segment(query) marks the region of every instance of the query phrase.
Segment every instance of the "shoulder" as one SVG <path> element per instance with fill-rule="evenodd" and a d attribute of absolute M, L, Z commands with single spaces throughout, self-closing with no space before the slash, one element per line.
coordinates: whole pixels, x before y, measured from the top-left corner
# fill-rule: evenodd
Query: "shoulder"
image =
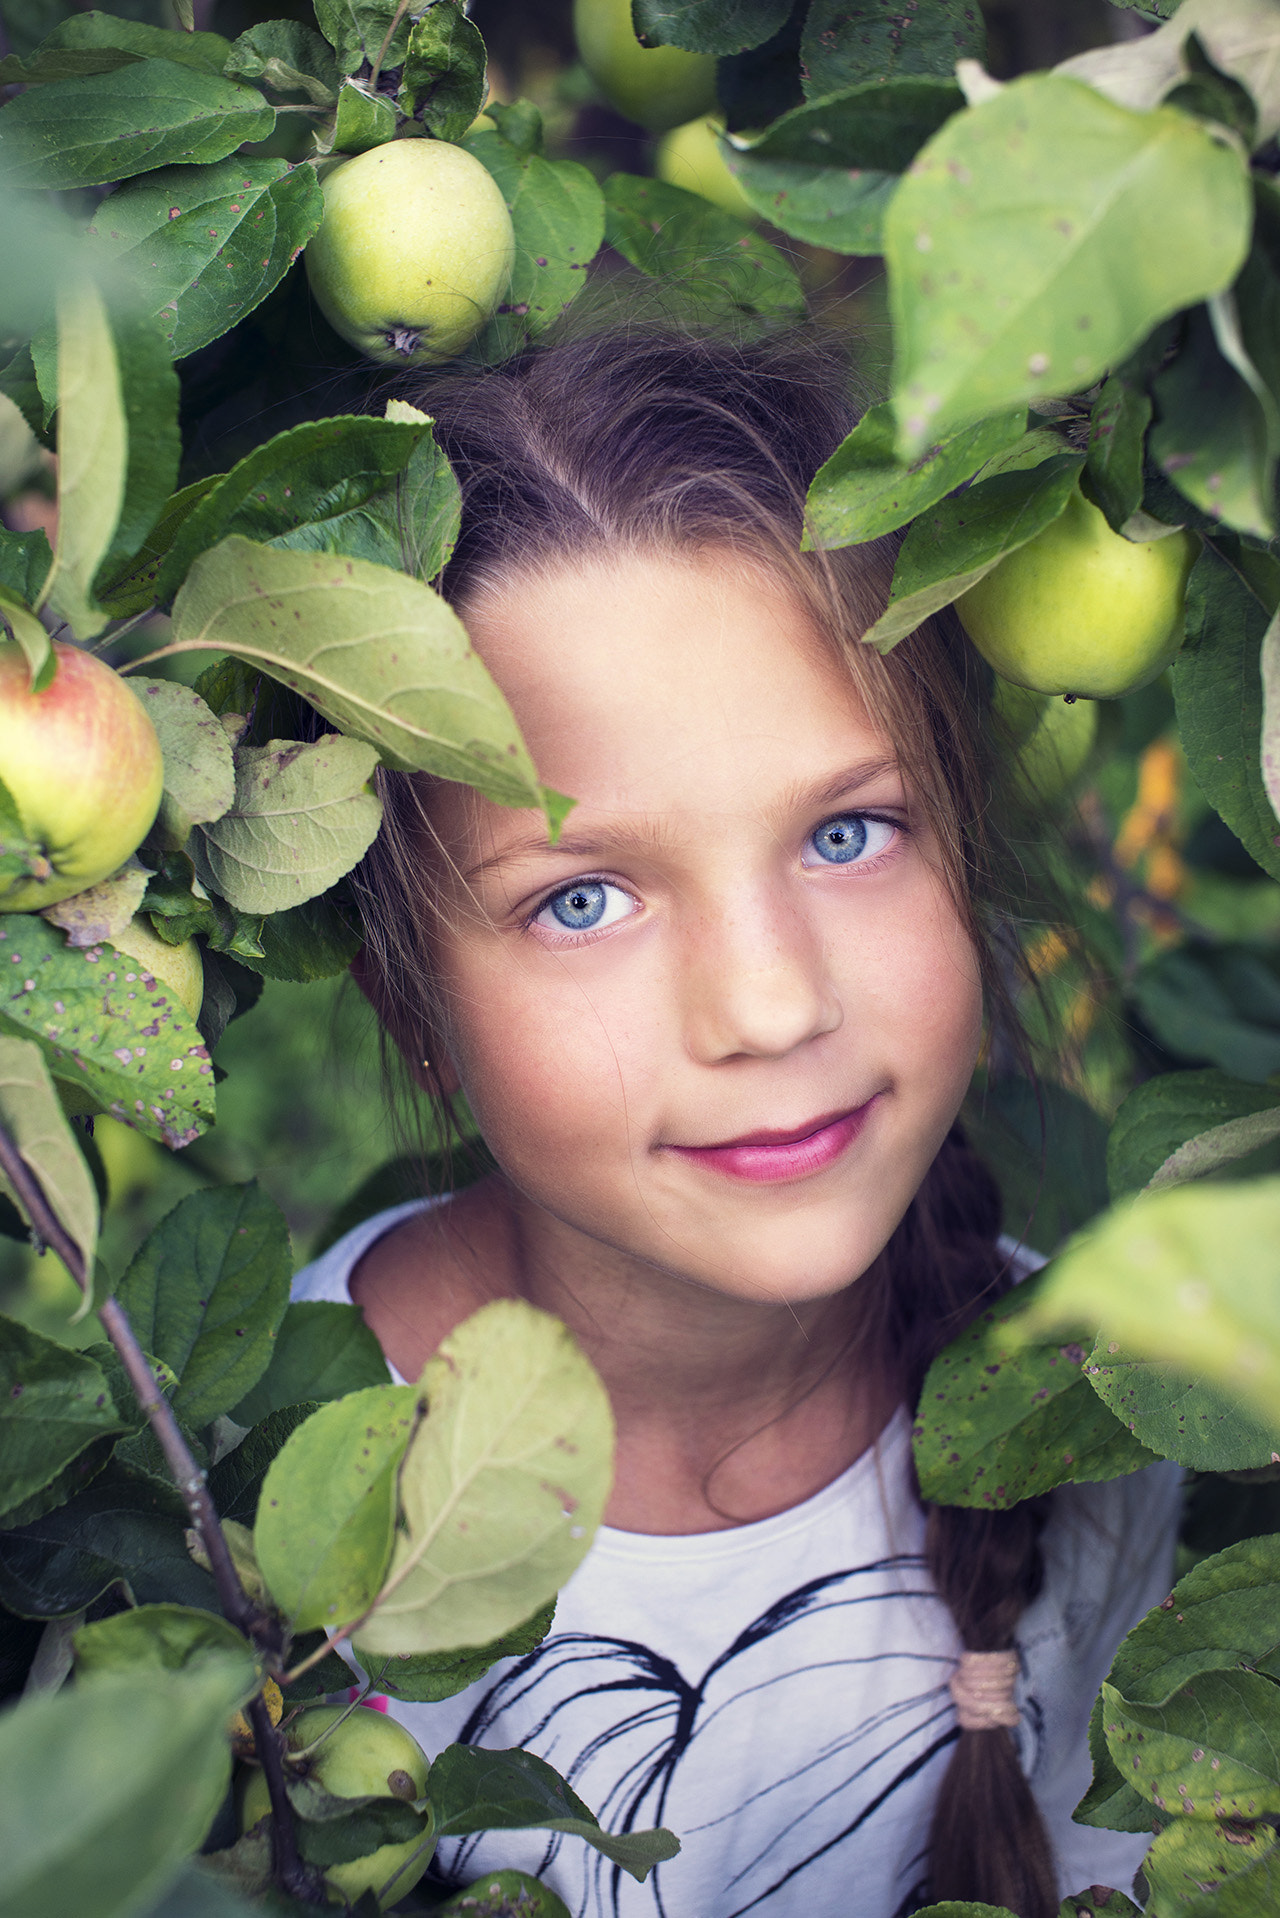
<path fill-rule="evenodd" d="M 407 1220 L 438 1202 L 421 1198 L 385 1209 L 360 1222 L 314 1260 L 302 1267 L 292 1281 L 291 1296 L 294 1301 L 352 1302 L 351 1287 L 352 1276 L 361 1258 L 381 1239 Z"/>

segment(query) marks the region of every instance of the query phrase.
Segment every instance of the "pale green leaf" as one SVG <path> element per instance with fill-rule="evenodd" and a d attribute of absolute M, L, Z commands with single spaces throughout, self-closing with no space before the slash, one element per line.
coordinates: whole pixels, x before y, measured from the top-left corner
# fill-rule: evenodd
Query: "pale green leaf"
<path fill-rule="evenodd" d="M 219 719 L 195 690 L 165 680 L 136 676 L 125 681 L 144 707 L 159 737 L 164 763 L 164 788 L 160 809 L 148 839 L 168 850 L 181 850 L 195 825 L 219 819 L 235 801 L 235 772 L 231 744 Z"/>
<path fill-rule="evenodd" d="M 31 677 L 31 689 L 35 692 L 43 691 L 51 684 L 56 670 L 56 661 L 49 633 L 26 604 L 5 588 L 0 586 L 0 623 L 18 643 L 26 659 Z"/>
<path fill-rule="evenodd" d="M 359 1618 L 377 1596 L 390 1556 L 396 1516 L 396 1473 L 418 1416 L 419 1392 L 415 1387 L 386 1385 L 367 1388 L 320 1407 L 289 1438 L 269 1467 L 259 1500 L 254 1535 L 259 1567 L 277 1604 L 297 1631 L 319 1626 L 338 1629 Z"/>
<path fill-rule="evenodd" d="M 1187 1140 L 1166 1159 L 1148 1182 L 1147 1191 L 1194 1180 L 1232 1164 L 1280 1137 L 1280 1105 L 1279 1101 L 1268 1110 L 1258 1110 L 1221 1123 Z"/>
<path fill-rule="evenodd" d="M 1123 105 L 1140 108 L 1153 107 L 1188 70 L 1183 49 L 1187 37 L 1194 32 L 1213 65 L 1245 87 L 1259 109 L 1258 139 L 1263 142 L 1280 130 L 1280 17 L 1272 0 L 1182 0 L 1174 7 L 1166 0 L 1148 10 L 1175 16 L 1153 34 L 1098 47 L 1063 62 L 1057 70 L 1085 80 Z"/>
<path fill-rule="evenodd" d="M 0 1119 L 13 1138 L 23 1161 L 36 1178 L 54 1214 L 82 1253 L 86 1272 L 93 1271 L 100 1214 L 94 1181 L 64 1114 L 40 1048 L 31 1041 L 0 1035 Z M 17 1194 L 0 1171 L 0 1189 L 27 1215 Z"/>
<path fill-rule="evenodd" d="M 1212 1819 L 1190 1818 L 1178 1821 L 1157 1834 L 1142 1863 L 1150 1894 L 1144 1908 L 1148 1918 L 1260 1918 L 1280 1908 L 1280 1856 L 1277 1852 L 1277 1831 L 1269 1824 L 1226 1825 Z"/>
<path fill-rule="evenodd" d="M 494 800 L 516 806 L 542 806 L 544 797 L 513 717 L 451 608 L 425 585 L 387 569 L 342 556 L 271 550 L 237 536 L 197 559 L 173 610 L 176 648 L 233 655 L 267 671 L 312 702 L 334 725 L 376 746 L 384 762 L 404 770 L 423 770 L 476 786 Z"/>
<path fill-rule="evenodd" d="M 376 1691 L 407 1701 L 436 1702 L 457 1694 L 478 1680 L 497 1660 L 522 1657 L 537 1648 L 551 1628 L 557 1603 L 552 1599 L 530 1619 L 486 1645 L 475 1648 L 458 1648 L 448 1652 L 417 1654 L 400 1653 L 373 1660 L 369 1675 Z"/>
<path fill-rule="evenodd" d="M 1257 1672 L 1203 1672 L 1161 1705 L 1132 1704 L 1111 1683 L 1102 1686 L 1103 1726 L 1111 1756 L 1126 1780 L 1161 1811 L 1189 1817 L 1254 1819 L 1280 1811 L 1280 1688 Z"/>
<path fill-rule="evenodd" d="M 135 860 L 101 882 L 44 909 L 42 917 L 65 933 L 70 947 L 86 948 L 110 941 L 127 927 L 141 906 L 150 876 L 148 870 Z"/>
<path fill-rule="evenodd" d="M 42 597 L 81 641 L 95 636 L 107 621 L 91 599 L 94 576 L 111 545 L 124 501 L 129 452 L 120 370 L 110 319 L 100 292 L 85 279 L 65 289 L 58 299 L 58 355 L 60 368 L 58 418 L 58 531 L 52 567 Z"/>
<path fill-rule="evenodd" d="M 1280 1090 L 1239 1080 L 1219 1069 L 1161 1074 L 1137 1086 L 1120 1106 L 1107 1141 L 1107 1164 L 1111 1196 L 1116 1199 L 1149 1186 L 1178 1183 L 1212 1174 L 1228 1163 L 1235 1164 L 1276 1136 L 1274 1127 L 1280 1123 Z M 1256 1136 L 1250 1127 L 1252 1121 L 1260 1122 Z"/>
<path fill-rule="evenodd" d="M 401 1465 L 401 1529 L 397 1534 L 388 1580 L 372 1616 L 357 1633 L 360 1654 L 436 1651 L 484 1644 L 523 1621 L 556 1592 L 584 1557 L 602 1515 L 611 1480 L 613 1424 L 607 1396 L 598 1377 L 562 1323 L 518 1300 L 499 1300 L 477 1311 L 447 1338 L 419 1381 L 430 1410 Z"/>
<path fill-rule="evenodd" d="M 242 1666 L 242 1683 L 246 1693 L 253 1689 L 258 1676 L 257 1661 L 246 1638 L 223 1618 L 211 1612 L 175 1604 L 156 1604 L 136 1607 L 81 1627 L 75 1638 L 76 1683 L 98 1679 L 105 1674 L 163 1670 L 182 1672 L 204 1664 L 211 1657 L 229 1669 L 237 1659 Z"/>
<path fill-rule="evenodd" d="M 1260 665 L 1262 688 L 1261 729 L 1261 767 L 1263 786 L 1273 811 L 1280 819 L 1280 613 L 1268 623 L 1261 646 Z"/>
<path fill-rule="evenodd" d="M 890 205 L 884 225 L 895 344 L 894 404 L 900 427 L 899 452 L 909 460 L 940 437 L 1007 407 L 1084 388 L 1135 349 L 1161 318 L 1224 290 L 1244 262 L 1252 221 L 1248 175 L 1241 155 L 1192 118 L 1172 108 L 1135 115 L 1074 79 L 1034 74 L 1011 83 L 985 102 L 954 116 L 920 153 Z"/>
<path fill-rule="evenodd" d="M 393 138 L 397 123 L 396 110 L 391 101 L 381 94 L 370 94 L 364 85 L 348 78 L 341 82 L 331 134 L 325 142 L 322 150 L 344 155 L 364 152 Z"/>

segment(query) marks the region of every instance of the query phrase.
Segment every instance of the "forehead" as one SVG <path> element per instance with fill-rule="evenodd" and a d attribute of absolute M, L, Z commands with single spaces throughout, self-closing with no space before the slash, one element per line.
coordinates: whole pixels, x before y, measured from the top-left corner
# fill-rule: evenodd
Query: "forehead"
<path fill-rule="evenodd" d="M 849 670 L 786 583 L 743 558 L 720 551 L 704 557 L 645 553 L 559 565 L 508 580 L 465 610 L 471 639 L 511 704 L 543 780 L 585 803 L 649 812 L 750 803 L 786 783 L 801 785 L 856 758 L 891 750 L 858 694 Z"/>

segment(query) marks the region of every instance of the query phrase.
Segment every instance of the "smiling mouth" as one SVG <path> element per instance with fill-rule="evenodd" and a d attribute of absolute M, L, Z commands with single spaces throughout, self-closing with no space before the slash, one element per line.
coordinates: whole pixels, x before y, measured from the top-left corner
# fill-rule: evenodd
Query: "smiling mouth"
<path fill-rule="evenodd" d="M 856 1139 L 878 1098 L 878 1094 L 859 1107 L 815 1120 L 788 1131 L 762 1129 L 714 1146 L 673 1146 L 666 1148 L 688 1161 L 734 1179 L 754 1183 L 784 1182 L 809 1177 L 833 1164 Z"/>

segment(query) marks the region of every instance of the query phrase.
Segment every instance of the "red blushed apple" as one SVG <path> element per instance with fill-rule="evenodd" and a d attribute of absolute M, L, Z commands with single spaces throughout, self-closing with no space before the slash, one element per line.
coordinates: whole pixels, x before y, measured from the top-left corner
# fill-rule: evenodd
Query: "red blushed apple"
<path fill-rule="evenodd" d="M 136 697 L 112 669 L 74 645 L 55 643 L 57 666 L 53 681 L 44 691 L 32 693 L 26 658 L 15 641 L 0 642 L 0 779 L 12 798 L 25 838 L 37 849 L 27 873 L 0 882 L 0 911 L 38 911 L 101 881 L 119 868 L 144 838 L 158 810 L 164 780 L 161 750 L 153 725 Z"/>

